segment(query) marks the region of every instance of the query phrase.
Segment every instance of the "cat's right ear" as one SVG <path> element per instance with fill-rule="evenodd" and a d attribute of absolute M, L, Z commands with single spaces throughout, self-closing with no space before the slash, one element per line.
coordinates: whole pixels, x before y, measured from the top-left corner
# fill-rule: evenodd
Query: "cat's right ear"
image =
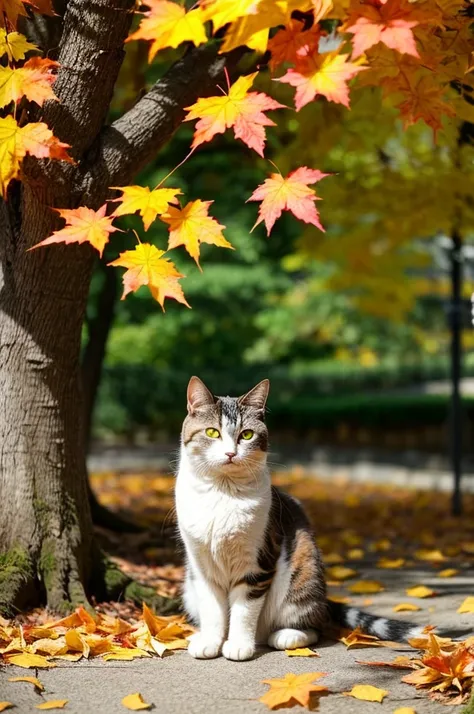
<path fill-rule="evenodd" d="M 193 416 L 197 409 L 215 404 L 215 398 L 202 381 L 196 376 L 192 376 L 189 382 L 187 390 L 187 407 L 189 415 Z"/>

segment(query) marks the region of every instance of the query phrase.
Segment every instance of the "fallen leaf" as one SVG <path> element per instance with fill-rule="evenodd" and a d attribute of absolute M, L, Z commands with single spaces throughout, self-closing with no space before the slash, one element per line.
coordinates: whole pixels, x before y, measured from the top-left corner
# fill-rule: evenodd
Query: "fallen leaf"
<path fill-rule="evenodd" d="M 394 710 L 393 714 L 416 714 L 415 710 L 413 708 L 409 707 L 402 707 L 395 710 Z"/>
<path fill-rule="evenodd" d="M 107 204 L 105 204 L 96 211 L 83 206 L 76 209 L 55 209 L 66 222 L 66 224 L 63 228 L 53 232 L 53 234 L 34 246 L 30 250 L 43 246 L 63 242 L 67 244 L 76 243 L 82 244 L 87 242 L 98 251 L 101 257 L 105 246 L 109 241 L 109 234 L 119 230 L 112 225 L 113 216 L 106 216 Z"/>
<path fill-rule="evenodd" d="M 355 594 L 373 594 L 385 591 L 385 588 L 382 584 L 377 581 L 365 580 L 361 580 L 347 587 L 349 591 Z"/>
<path fill-rule="evenodd" d="M 35 654 L 23 653 L 19 654 L 7 655 L 7 661 L 11 664 L 25 668 L 51 668 L 56 667 L 56 665 L 43 656 Z"/>
<path fill-rule="evenodd" d="M 320 657 L 319 653 L 307 647 L 301 648 L 289 649 L 285 650 L 285 654 L 291 657 Z"/>
<path fill-rule="evenodd" d="M 413 611 L 418 611 L 422 609 L 417 605 L 410 603 L 401 603 L 399 604 L 398 604 L 392 608 L 394 612 Z"/>
<path fill-rule="evenodd" d="M 192 149 L 211 140 L 216 134 L 220 134 L 232 127 L 236 138 L 241 140 L 250 148 L 254 150 L 263 157 L 265 138 L 265 127 L 276 125 L 263 112 L 285 107 L 262 92 L 248 92 L 258 72 L 249 75 L 240 77 L 230 88 L 228 94 L 206 98 L 201 98 L 194 104 L 185 108 L 188 113 L 183 121 L 192 121 L 198 119 L 192 144 Z"/>
<path fill-rule="evenodd" d="M 167 211 L 170 203 L 174 204 L 178 202 L 176 196 L 183 192 L 177 188 L 160 188 L 150 191 L 149 187 L 135 186 L 128 186 L 124 187 L 110 187 L 122 192 L 122 197 L 110 201 L 120 203 L 114 211 L 113 215 L 118 217 L 124 215 L 135 214 L 137 211 L 142 218 L 145 230 L 149 230 L 148 229 L 157 216 Z"/>
<path fill-rule="evenodd" d="M 338 603 L 346 604 L 350 604 L 352 599 L 346 596 L 344 596 L 332 595 L 328 597 L 328 600 Z"/>
<path fill-rule="evenodd" d="M 336 565 L 327 569 L 327 578 L 339 581 L 343 581 L 357 576 L 358 572 L 348 567 L 340 566 Z"/>
<path fill-rule="evenodd" d="M 449 568 L 441 571 L 437 574 L 438 577 L 447 578 L 453 577 L 459 573 L 459 570 L 453 568 Z"/>
<path fill-rule="evenodd" d="M 400 647 L 399 643 L 382 640 L 375 636 L 366 634 L 360 627 L 356 627 L 353 631 L 340 638 L 340 641 L 344 643 L 348 649 L 355 647 Z"/>
<path fill-rule="evenodd" d="M 8 708 L 16 706 L 13 703 L 5 701 L 0 701 L 0 713 Z"/>
<path fill-rule="evenodd" d="M 442 562 L 446 560 L 446 557 L 442 554 L 440 550 L 430 550 L 422 549 L 415 552 L 414 555 L 416 559 L 431 562 Z"/>
<path fill-rule="evenodd" d="M 125 696 L 121 701 L 122 703 L 127 709 L 135 711 L 141 710 L 150 709 L 152 705 L 145 703 L 140 693 L 136 693 Z"/>
<path fill-rule="evenodd" d="M 367 666 L 384 667 L 388 667 L 398 669 L 414 669 L 417 665 L 410 658 L 405 655 L 401 655 L 394 658 L 391 662 L 379 661 L 365 661 L 357 660 L 357 663 Z"/>
<path fill-rule="evenodd" d="M 342 692 L 346 696 L 350 696 L 363 701 L 382 702 L 384 698 L 390 693 L 386 690 L 369 685 L 360 684 L 358 685 L 354 685 L 350 692 Z"/>
<path fill-rule="evenodd" d="M 143 650 L 134 648 L 120 648 L 116 650 L 103 655 L 103 660 L 106 661 L 115 660 L 130 661 L 136 658 L 145 657 L 150 657 L 149 653 Z"/>
<path fill-rule="evenodd" d="M 347 558 L 350 560 L 359 560 L 363 559 L 365 554 L 363 550 L 359 548 L 353 548 L 347 552 Z"/>
<path fill-rule="evenodd" d="M 199 260 L 201 242 L 221 247 L 233 249 L 233 247 L 223 236 L 222 231 L 225 227 L 214 218 L 208 215 L 209 208 L 214 201 L 203 201 L 199 199 L 190 202 L 182 209 L 177 207 L 169 206 L 167 211 L 161 215 L 161 220 L 169 225 L 169 237 L 168 248 L 172 249 L 182 244 L 201 270 Z"/>
<path fill-rule="evenodd" d="M 258 211 L 259 216 L 252 230 L 264 220 L 268 236 L 276 220 L 280 217 L 283 210 L 291 211 L 295 217 L 324 231 L 320 221 L 318 212 L 314 203 L 318 198 L 314 190 L 309 188 L 309 184 L 315 183 L 330 175 L 304 166 L 292 172 L 285 178 L 280 174 L 273 173 L 255 190 L 247 201 L 262 201 Z"/>
<path fill-rule="evenodd" d="M 25 676 L 23 677 L 12 677 L 7 681 L 16 682 L 27 682 L 33 684 L 36 691 L 40 692 L 44 691 L 44 685 L 40 682 L 38 678 L 34 677 Z"/>
<path fill-rule="evenodd" d="M 164 302 L 167 297 L 172 298 L 189 307 L 178 280 L 184 276 L 178 272 L 174 264 L 166 258 L 163 257 L 165 252 L 148 243 L 139 243 L 134 250 L 123 251 L 116 260 L 112 261 L 108 265 L 124 267 L 128 269 L 123 276 L 124 289 L 122 299 L 130 292 L 134 292 L 144 285 L 148 286 L 152 295 L 160 304 L 164 311 Z"/>
<path fill-rule="evenodd" d="M 323 558 L 326 565 L 331 565 L 340 564 L 344 562 L 344 560 L 340 554 L 335 552 L 331 553 L 325 554 Z"/>
<path fill-rule="evenodd" d="M 310 697 L 312 692 L 323 692 L 328 691 L 326 687 L 313 684 L 314 680 L 318 679 L 327 673 L 318 672 L 298 674 L 288 673 L 282 678 L 262 680 L 262 683 L 270 685 L 270 689 L 258 700 L 266 705 L 269 709 L 273 709 L 282 705 L 289 703 L 293 700 L 305 707 L 309 707 Z"/>
<path fill-rule="evenodd" d="M 403 558 L 392 559 L 386 558 L 381 558 L 377 563 L 377 568 L 388 569 L 398 569 L 402 567 L 405 563 L 405 559 Z"/>
<path fill-rule="evenodd" d="M 50 700 L 34 706 L 36 708 L 42 710 L 63 709 L 69 700 Z"/>
<path fill-rule="evenodd" d="M 419 586 L 414 586 L 406 589 L 406 594 L 411 597 L 424 598 L 432 597 L 436 594 L 433 590 L 423 585 L 417 585 Z"/>
<path fill-rule="evenodd" d="M 467 613 L 474 613 L 474 596 L 468 596 L 459 607 L 456 612 L 460 614 Z"/>

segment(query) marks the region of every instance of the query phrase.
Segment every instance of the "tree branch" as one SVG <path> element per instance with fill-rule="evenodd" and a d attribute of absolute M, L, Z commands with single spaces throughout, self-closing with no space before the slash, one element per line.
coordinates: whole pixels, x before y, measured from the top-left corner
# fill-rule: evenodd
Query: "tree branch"
<path fill-rule="evenodd" d="M 86 197 L 91 194 L 108 186 L 128 184 L 139 171 L 155 157 L 160 148 L 167 143 L 184 118 L 184 107 L 191 105 L 200 97 L 211 96 L 217 92 L 216 84 L 225 85 L 224 66 L 232 76 L 238 73 L 237 64 L 247 50 L 239 49 L 227 55 L 219 55 L 217 46 L 206 45 L 192 50 L 170 68 L 166 75 L 156 83 L 148 93 L 124 115 L 104 130 L 85 157 L 84 163 L 87 168 L 84 178 L 83 190 Z"/>

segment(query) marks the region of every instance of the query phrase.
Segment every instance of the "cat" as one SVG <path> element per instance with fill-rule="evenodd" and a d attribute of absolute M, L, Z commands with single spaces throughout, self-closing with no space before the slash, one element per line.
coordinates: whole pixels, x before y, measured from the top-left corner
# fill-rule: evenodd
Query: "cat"
<path fill-rule="evenodd" d="M 179 463 L 175 491 L 178 528 L 185 550 L 184 606 L 188 616 L 200 629 L 189 639 L 189 653 L 196 658 L 208 659 L 222 655 L 230 660 L 247 660 L 253 658 L 258 644 L 267 644 L 279 651 L 315 645 L 322 629 L 331 623 L 350 628 L 361 627 L 366 633 L 390 640 L 403 641 L 420 634 L 422 629 L 411 624 L 375 616 L 327 599 L 323 562 L 310 524 L 299 501 L 272 486 L 267 465 L 268 433 L 264 418 L 270 381 L 264 380 L 240 398 L 214 397 L 199 377 L 191 377 L 187 391 L 188 414 L 183 423 Z"/>

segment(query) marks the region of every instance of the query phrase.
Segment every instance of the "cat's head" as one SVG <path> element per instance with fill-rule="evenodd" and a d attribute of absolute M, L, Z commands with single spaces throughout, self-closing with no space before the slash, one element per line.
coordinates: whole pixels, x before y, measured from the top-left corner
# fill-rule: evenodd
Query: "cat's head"
<path fill-rule="evenodd" d="M 268 432 L 264 421 L 265 407 L 269 389 L 269 380 L 263 380 L 241 397 L 215 397 L 198 377 L 192 376 L 187 389 L 187 402 L 188 414 L 183 423 L 182 436 L 182 446 L 185 450 L 198 475 L 208 476 L 253 477 L 261 471 L 266 462 L 268 443 Z"/>

